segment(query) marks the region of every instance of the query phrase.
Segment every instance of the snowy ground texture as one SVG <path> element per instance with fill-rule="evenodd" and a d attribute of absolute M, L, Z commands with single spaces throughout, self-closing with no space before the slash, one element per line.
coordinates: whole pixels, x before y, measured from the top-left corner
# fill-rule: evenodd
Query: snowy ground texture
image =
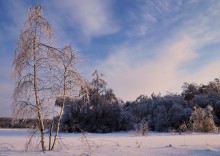
<path fill-rule="evenodd" d="M 85 156 L 89 155 L 100 156 L 112 155 L 117 156 L 188 156 L 186 155 L 195 156 L 220 156 L 220 134 L 183 134 L 155 133 L 151 133 L 147 136 L 136 136 L 131 133 L 122 132 L 118 133 L 100 134 L 87 134 L 89 146 L 85 141 L 81 134 L 61 134 L 62 141 L 64 142 L 66 147 L 61 148 L 58 146 L 56 151 L 48 152 L 36 152 L 31 151 L 25 152 L 24 148 L 27 138 L 26 130 L 22 129 L 0 129 L 0 156 L 16 156 L 20 155 L 25 156 L 61 156 Z"/>

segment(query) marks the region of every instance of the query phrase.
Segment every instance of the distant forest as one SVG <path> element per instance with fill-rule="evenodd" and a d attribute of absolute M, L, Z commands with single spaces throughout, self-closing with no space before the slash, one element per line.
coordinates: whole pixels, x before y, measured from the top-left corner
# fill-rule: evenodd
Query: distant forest
<path fill-rule="evenodd" d="M 65 101 L 64 113 L 62 119 L 61 130 L 65 132 L 78 132 L 82 131 L 103 133 L 119 131 L 138 130 L 141 126 L 149 131 L 170 132 L 170 131 L 183 132 L 189 131 L 200 132 L 218 132 L 218 127 L 220 124 L 220 80 L 217 78 L 205 85 L 204 84 L 188 83 L 184 83 L 182 87 L 182 92 L 178 94 L 167 93 L 166 95 L 162 96 L 159 94 L 152 93 L 151 96 L 140 95 L 135 101 L 129 101 L 124 103 L 123 100 L 117 98 L 112 89 L 106 87 L 107 83 L 102 79 L 102 75 L 96 71 L 93 75 L 93 78 L 89 88 L 89 94 L 86 94 L 85 88 L 81 88 L 79 98 L 74 100 L 69 98 Z M 59 97 L 56 101 L 56 105 L 59 106 L 59 102 L 63 100 Z M 89 96 L 89 101 L 86 101 L 86 96 Z"/>
<path fill-rule="evenodd" d="M 70 133 L 73 132 L 82 132 L 107 133 L 109 132 L 137 130 L 141 131 L 145 130 L 148 131 L 171 132 L 218 132 L 220 124 L 220 80 L 217 78 L 207 84 L 185 83 L 183 84 L 181 94 L 176 94 L 168 93 L 163 96 L 153 93 L 149 96 L 141 95 L 134 101 L 129 101 L 125 102 L 121 99 L 117 98 L 112 89 L 107 88 L 107 84 L 102 75 L 95 71 L 93 75 L 93 78 L 89 85 L 89 89 L 81 87 L 79 93 L 79 97 L 75 99 L 67 98 L 65 100 L 64 112 L 61 121 L 61 131 Z M 21 120 L 15 124 L 11 124 L 12 120 L 11 118 L 0 118 L 0 128 L 27 128 L 28 122 L 32 122 L 31 119 L 23 121 Z M 55 105 L 59 107 L 62 102 L 62 98 L 56 98 Z M 50 119 L 44 122 L 51 123 Z M 55 125 L 57 118 L 54 118 Z"/>

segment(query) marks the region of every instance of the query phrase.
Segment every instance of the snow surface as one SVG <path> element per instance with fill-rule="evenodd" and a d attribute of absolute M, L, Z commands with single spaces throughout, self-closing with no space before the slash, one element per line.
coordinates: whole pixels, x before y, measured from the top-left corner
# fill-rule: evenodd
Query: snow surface
<path fill-rule="evenodd" d="M 27 156 L 69 156 L 85 156 L 89 155 L 102 156 L 106 155 L 113 156 L 149 156 L 184 156 L 188 155 L 193 156 L 220 156 L 220 134 L 184 134 L 156 133 L 151 133 L 147 136 L 137 136 L 131 133 L 125 132 L 114 133 L 104 134 L 87 134 L 87 144 L 82 134 L 71 134 L 61 133 L 61 139 L 65 145 L 61 149 L 58 145 L 56 150 L 49 152 L 31 151 L 25 152 L 24 148 L 27 138 L 27 134 L 25 129 L 0 129 L 0 156 L 20 156 L 18 155 Z"/>

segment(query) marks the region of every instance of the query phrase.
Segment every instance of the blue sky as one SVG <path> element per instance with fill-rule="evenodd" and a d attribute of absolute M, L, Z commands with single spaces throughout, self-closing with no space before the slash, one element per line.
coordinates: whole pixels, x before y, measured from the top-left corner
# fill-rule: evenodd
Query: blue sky
<path fill-rule="evenodd" d="M 0 116 L 9 116 L 11 113 L 11 98 L 14 86 L 14 82 L 11 78 L 12 62 L 19 33 L 28 14 L 28 9 L 35 4 L 41 4 L 45 16 L 54 29 L 55 33 L 54 42 L 58 48 L 66 44 L 70 44 L 77 50 L 82 52 L 86 59 L 80 65 L 81 73 L 88 78 L 95 69 L 103 73 L 108 84 L 115 92 L 117 96 L 125 100 L 133 100 L 138 96 L 142 94 L 149 95 L 153 92 L 165 94 L 167 91 L 175 93 L 180 93 L 183 82 L 207 83 L 220 75 L 220 0 L 146 0 L 92 0 L 57 0 L 49 1 L 43 0 L 33 1 L 0 0 L 0 103 Z"/>

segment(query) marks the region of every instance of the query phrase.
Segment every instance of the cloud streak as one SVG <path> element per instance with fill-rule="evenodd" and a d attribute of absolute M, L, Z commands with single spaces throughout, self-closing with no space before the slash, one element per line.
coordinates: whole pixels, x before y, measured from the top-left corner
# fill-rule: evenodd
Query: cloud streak
<path fill-rule="evenodd" d="M 115 23 L 113 16 L 111 13 L 111 1 L 107 1 L 97 0 L 93 1 L 87 0 L 76 0 L 72 1 L 70 0 L 66 0 L 65 3 L 62 1 L 58 1 L 58 0 L 53 3 L 55 9 L 60 11 L 60 17 L 56 17 L 50 18 L 56 21 L 55 23 L 59 23 L 62 27 L 66 29 L 67 27 L 73 31 L 80 31 L 80 34 L 84 36 L 84 39 L 90 40 L 94 37 L 98 37 L 100 36 L 112 34 L 117 32 L 119 28 Z M 48 13 L 49 11 L 50 16 L 53 16 L 53 10 L 49 10 Z"/>

